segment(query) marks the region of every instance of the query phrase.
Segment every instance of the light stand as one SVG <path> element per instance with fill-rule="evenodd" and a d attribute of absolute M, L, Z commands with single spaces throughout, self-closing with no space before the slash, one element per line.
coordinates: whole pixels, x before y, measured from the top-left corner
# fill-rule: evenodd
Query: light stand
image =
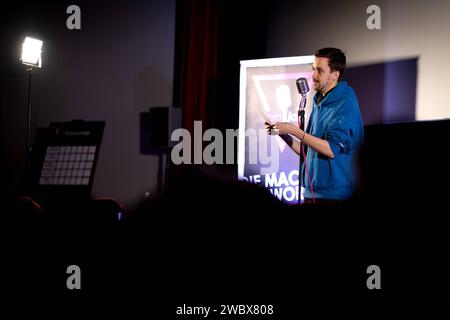
<path fill-rule="evenodd" d="M 27 194 L 31 194 L 31 178 L 32 180 L 31 173 L 32 175 L 31 168 L 31 154 L 32 150 L 31 141 L 31 118 L 32 114 L 31 109 L 31 83 L 32 67 L 27 68 L 28 74 L 28 102 L 27 123 L 27 127 L 26 150 L 26 182 L 25 191 Z"/>
<path fill-rule="evenodd" d="M 41 68 L 42 64 L 41 50 L 42 50 L 43 41 L 29 37 L 26 37 L 22 46 L 21 62 L 26 66 L 26 70 L 28 73 L 28 101 L 27 124 L 26 153 L 26 172 L 25 176 L 26 178 L 25 189 L 26 193 L 31 193 L 31 153 L 32 149 L 31 142 L 31 118 L 32 114 L 31 105 L 31 82 L 32 72 L 33 68 Z"/>

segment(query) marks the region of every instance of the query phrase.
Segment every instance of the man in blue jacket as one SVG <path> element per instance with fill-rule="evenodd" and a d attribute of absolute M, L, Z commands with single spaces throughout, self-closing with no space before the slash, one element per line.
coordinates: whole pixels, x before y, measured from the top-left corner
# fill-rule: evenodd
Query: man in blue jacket
<path fill-rule="evenodd" d="M 298 140 L 302 141 L 307 151 L 305 163 L 302 167 L 302 184 L 305 188 L 304 192 L 305 202 L 315 198 L 319 200 L 345 200 L 351 197 L 358 183 L 358 175 L 356 171 L 356 165 L 359 149 L 363 141 L 364 128 L 356 95 L 353 89 L 344 81 L 340 81 L 346 66 L 346 55 L 338 48 L 324 48 L 316 51 L 313 66 L 313 72 L 312 77 L 314 88 L 317 92 L 314 98 L 313 107 L 306 130 L 302 130 L 293 124 L 284 122 L 277 122 L 272 128 L 278 129 L 278 132 L 296 153 L 300 155 L 300 144 Z M 299 140 L 291 139 L 288 135 L 292 136 Z"/>

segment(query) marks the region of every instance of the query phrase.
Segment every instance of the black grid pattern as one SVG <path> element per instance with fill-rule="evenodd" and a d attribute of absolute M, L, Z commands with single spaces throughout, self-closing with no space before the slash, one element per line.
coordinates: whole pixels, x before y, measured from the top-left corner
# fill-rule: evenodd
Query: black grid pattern
<path fill-rule="evenodd" d="M 48 146 L 46 152 L 40 176 L 39 183 L 41 185 L 65 185 L 69 186 L 80 185 L 89 185 L 93 168 L 96 150 L 96 146 L 88 145 L 73 145 L 69 146 Z"/>

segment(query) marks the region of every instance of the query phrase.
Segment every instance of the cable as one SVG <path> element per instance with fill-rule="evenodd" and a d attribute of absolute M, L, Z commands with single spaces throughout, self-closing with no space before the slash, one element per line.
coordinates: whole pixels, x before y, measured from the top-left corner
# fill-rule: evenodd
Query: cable
<path fill-rule="evenodd" d="M 310 177 L 309 170 L 307 165 L 306 158 L 303 141 L 306 134 L 305 130 L 304 133 L 303 140 L 300 141 L 301 149 L 300 151 L 299 149 L 299 156 L 303 155 L 305 169 L 310 187 L 311 192 L 312 196 L 313 203 L 315 203 L 315 197 L 311 179 Z M 298 119 L 298 126 L 301 127 L 301 120 L 299 116 Z M 301 187 L 300 180 L 299 180 L 299 184 L 300 190 L 301 192 Z M 300 171 L 299 173 L 299 179 L 300 179 Z"/>

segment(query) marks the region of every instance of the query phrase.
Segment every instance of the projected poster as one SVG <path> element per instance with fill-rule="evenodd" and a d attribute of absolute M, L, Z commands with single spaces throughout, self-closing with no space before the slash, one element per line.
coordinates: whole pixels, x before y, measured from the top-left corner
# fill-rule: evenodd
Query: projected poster
<path fill-rule="evenodd" d="M 241 61 L 240 82 L 240 108 L 239 131 L 238 160 L 238 179 L 261 185 L 267 189 L 277 198 L 287 203 L 294 204 L 298 203 L 299 187 L 299 157 L 279 136 L 267 134 L 264 128 L 264 121 L 272 123 L 279 122 L 291 122 L 297 126 L 297 119 L 298 109 L 301 98 L 296 86 L 296 79 L 302 77 L 306 78 L 311 89 L 307 96 L 305 128 L 311 111 L 312 99 L 315 93 L 312 87 L 312 64 L 314 56 L 265 59 Z"/>

